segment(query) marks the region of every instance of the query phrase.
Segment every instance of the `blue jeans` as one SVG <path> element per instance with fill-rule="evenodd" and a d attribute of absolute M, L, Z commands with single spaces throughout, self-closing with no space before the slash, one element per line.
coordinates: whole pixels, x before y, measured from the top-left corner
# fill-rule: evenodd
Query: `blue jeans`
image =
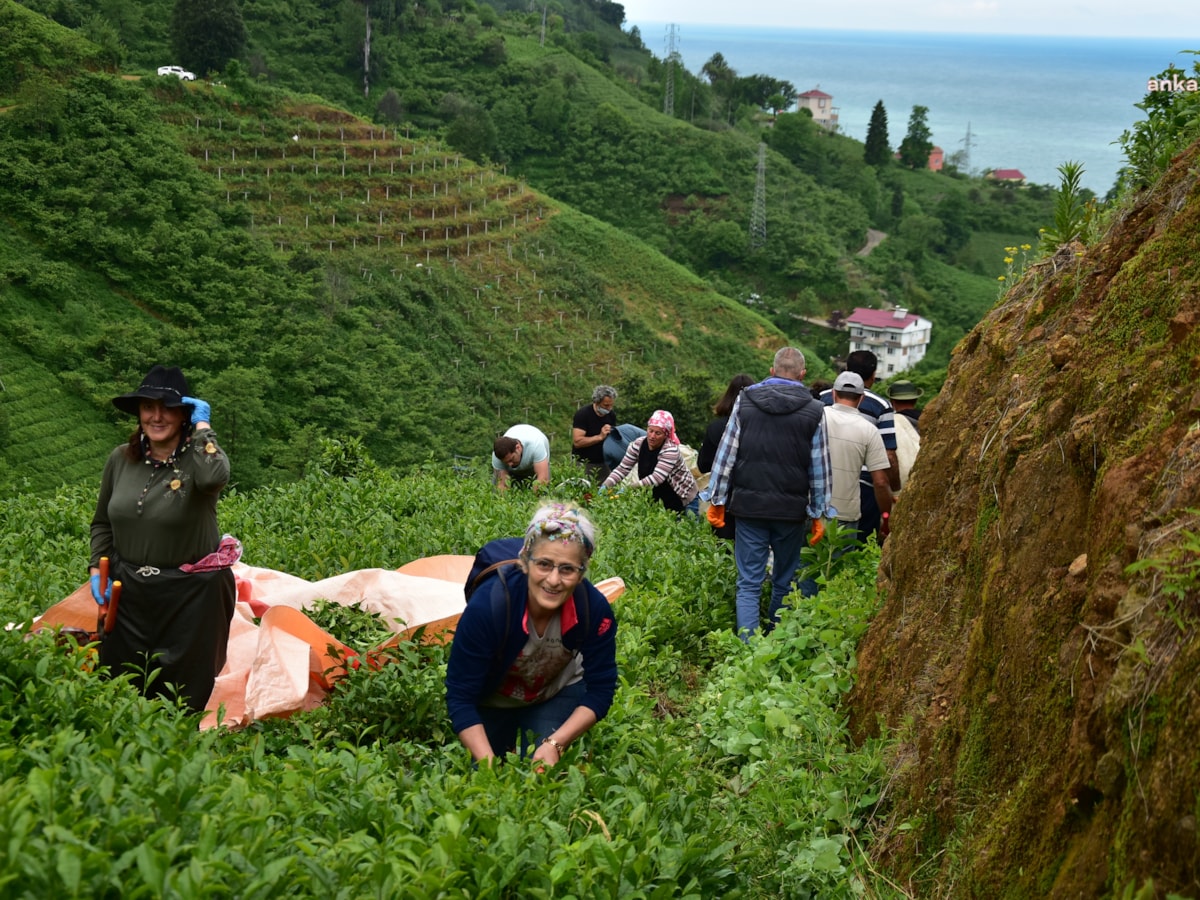
<path fill-rule="evenodd" d="M 544 702 L 516 707 L 477 707 L 493 752 L 502 757 L 506 752 L 518 750 L 517 741 L 520 736 L 520 756 L 530 756 L 545 737 L 561 726 L 580 704 L 586 694 L 586 684 L 581 680 L 569 686 Z"/>
<path fill-rule="evenodd" d="M 734 547 L 734 552 L 737 569 L 736 604 L 737 634 L 746 642 L 759 628 L 761 591 L 769 555 L 773 552 L 772 588 L 769 619 L 774 623 L 785 598 L 791 590 L 792 581 L 799 563 L 799 555 L 807 533 L 807 519 L 796 521 L 785 521 L 738 517 Z"/>
<path fill-rule="evenodd" d="M 806 598 L 815 596 L 821 588 L 814 578 L 809 577 L 801 580 L 798 586 L 802 596 Z M 834 552 L 833 558 L 837 559 L 849 551 L 859 549 L 862 543 L 861 538 L 857 543 L 843 547 Z M 860 520 L 850 521 L 838 520 L 838 525 L 848 528 L 858 529 Z"/>

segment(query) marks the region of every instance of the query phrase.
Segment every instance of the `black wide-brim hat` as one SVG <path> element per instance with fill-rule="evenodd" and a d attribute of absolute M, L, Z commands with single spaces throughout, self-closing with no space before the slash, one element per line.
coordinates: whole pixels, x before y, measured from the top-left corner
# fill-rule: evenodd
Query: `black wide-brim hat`
<path fill-rule="evenodd" d="M 171 408 L 183 406 L 183 398 L 190 395 L 190 387 L 180 368 L 154 365 L 145 376 L 141 384 L 135 391 L 113 398 L 112 404 L 120 410 L 134 416 L 139 414 L 140 401 L 144 399 L 161 401 L 165 407 Z"/>

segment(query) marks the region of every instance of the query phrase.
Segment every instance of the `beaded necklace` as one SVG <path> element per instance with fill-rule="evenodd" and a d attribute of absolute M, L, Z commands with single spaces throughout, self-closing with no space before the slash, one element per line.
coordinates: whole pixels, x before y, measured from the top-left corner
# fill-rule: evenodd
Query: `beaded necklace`
<path fill-rule="evenodd" d="M 178 458 L 185 449 L 190 438 L 183 438 L 166 460 L 157 460 L 151 454 L 151 449 L 148 437 L 142 432 L 140 439 L 140 445 L 144 463 L 151 469 L 148 479 L 136 503 L 136 511 L 139 518 L 143 513 L 143 509 L 145 498 L 160 472 L 170 467 L 174 476 L 169 486 L 171 490 L 178 490 L 182 483 L 178 466 Z"/>

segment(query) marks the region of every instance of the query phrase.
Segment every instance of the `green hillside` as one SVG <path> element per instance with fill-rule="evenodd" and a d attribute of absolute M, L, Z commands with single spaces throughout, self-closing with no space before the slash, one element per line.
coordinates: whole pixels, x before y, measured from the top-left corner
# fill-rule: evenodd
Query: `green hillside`
<path fill-rule="evenodd" d="M 305 0 L 286 3 L 241 2 L 246 41 L 233 67 L 259 83 L 315 94 L 378 123 L 404 124 L 442 136 L 450 146 L 476 161 L 496 163 L 531 186 L 633 234 L 685 265 L 735 300 L 757 292 L 778 327 L 788 331 L 793 314 L 818 315 L 855 306 L 902 305 L 933 318 L 958 299 L 921 292 L 923 259 L 939 258 L 985 281 L 1003 271 L 1000 251 L 980 264 L 957 253 L 963 231 L 1018 232 L 1031 240 L 1051 216 L 1048 199 L 944 174 L 908 172 L 897 165 L 867 166 L 859 142 L 818 129 L 806 114 L 766 115 L 764 109 L 771 92 L 794 93 L 793 86 L 761 73 L 737 73 L 722 64 L 694 74 L 650 54 L 636 29 L 622 30 L 624 11 L 617 3 L 559 0 L 536 12 L 516 3 L 459 0 L 410 6 L 377 0 L 331 4 Z M 26 5 L 100 37 L 97 21 L 111 26 L 125 70 L 149 72 L 170 59 L 204 70 L 192 45 L 171 46 L 172 0 L 148 0 L 134 8 L 128 0 L 26 0 Z M 905 236 L 886 266 L 865 267 L 854 254 L 865 242 L 867 225 Z M 764 202 L 766 243 L 752 249 L 748 238 L 760 141 L 767 143 Z M 676 100 L 671 117 L 663 114 L 668 78 Z M 948 357 L 939 352 L 928 367 L 944 367 Z"/>
<path fill-rule="evenodd" d="M 259 105 L 248 108 L 235 86 L 221 89 L 150 76 L 137 83 L 85 72 L 50 85 L 63 102 L 58 115 L 3 115 L 0 206 L 3 261 L 4 414 L 6 478 L 17 487 L 41 488 L 90 474 L 120 431 L 108 398 L 132 385 L 154 359 L 180 362 L 216 410 L 215 421 L 237 459 L 239 483 L 249 486 L 300 473 L 321 436 L 358 439 L 386 465 L 485 453 L 494 434 L 516 421 L 533 421 L 553 436 L 562 454 L 572 412 L 601 380 L 632 386 L 628 415 L 636 422 L 658 403 L 672 402 L 691 435 L 703 426 L 706 404 L 732 371 L 760 371 L 783 336 L 762 320 L 630 237 L 561 206 L 493 168 L 477 166 L 433 141 L 404 138 L 321 104 L 249 86 Z M 31 392 L 53 398 L 46 381 L 71 395 L 73 410 L 53 442 L 38 442 L 41 414 L 27 406 Z"/>
<path fill-rule="evenodd" d="M 713 397 L 735 371 L 763 372 L 774 349 L 787 340 L 807 347 L 816 377 L 845 339 L 813 331 L 799 320 L 858 305 L 900 304 L 934 319 L 937 339 L 922 376 L 935 387 L 951 348 L 994 298 L 996 269 L 952 268 L 954 248 L 919 240 L 949 197 L 972 189 L 951 178 L 865 167 L 857 142 L 821 133 L 802 114 L 781 115 L 769 132 L 753 114 L 683 121 L 649 105 L 661 67 L 604 7 L 595 32 L 576 31 L 600 14 L 586 4 L 553 19 L 545 44 L 527 14 L 465 4 L 392 15 L 373 2 L 372 94 L 363 95 L 361 64 L 346 54 L 362 5 L 245 3 L 247 48 L 218 81 L 188 83 L 144 73 L 169 56 L 170 4 L 21 4 L 0 0 L 0 29 L 21 55 L 0 73 L 0 243 L 5 395 L 0 411 L 5 484 L 41 490 L 89 471 L 77 448 L 105 446 L 126 427 L 106 401 L 157 360 L 178 362 L 215 408 L 216 425 L 238 461 L 238 483 L 248 487 L 300 475 L 322 438 L 357 439 L 384 465 L 485 454 L 493 435 L 520 420 L 547 430 L 563 459 L 570 415 L 601 381 L 622 389 L 621 418 L 639 422 L 656 406 L 675 411 L 683 438 L 697 442 Z M 49 376 L 83 406 L 57 428 L 70 460 L 48 445 L 34 462 L 26 444 L 38 422 L 16 399 Z M 905 199 L 895 233 L 868 259 L 856 256 L 869 224 L 879 225 L 892 179 Z M 747 240 L 759 143 L 765 138 L 767 241 L 753 250 Z M 718 88 L 676 68 L 676 77 L 716 110 Z M 1037 221 L 1036 207 L 1005 205 L 1005 229 Z M 987 197 L 968 208 L 995 232 Z M 398 114 L 380 102 L 389 91 L 400 99 Z"/>

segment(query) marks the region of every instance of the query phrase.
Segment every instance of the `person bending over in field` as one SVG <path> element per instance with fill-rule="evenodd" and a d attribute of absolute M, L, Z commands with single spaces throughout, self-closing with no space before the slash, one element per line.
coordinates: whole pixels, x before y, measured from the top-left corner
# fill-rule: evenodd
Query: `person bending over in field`
<path fill-rule="evenodd" d="M 517 751 L 547 766 L 557 764 L 569 745 L 605 716 L 613 700 L 618 674 L 615 655 L 616 619 L 607 598 L 584 577 L 594 549 L 594 526 L 582 511 L 555 502 L 539 508 L 528 526 L 516 560 L 498 564 L 490 578 L 468 582 L 468 600 L 452 643 L 445 684 L 448 710 L 454 730 L 476 762 Z M 476 560 L 486 559 L 494 545 L 512 544 L 500 558 L 511 555 L 520 539 L 501 539 L 483 547 Z"/>

